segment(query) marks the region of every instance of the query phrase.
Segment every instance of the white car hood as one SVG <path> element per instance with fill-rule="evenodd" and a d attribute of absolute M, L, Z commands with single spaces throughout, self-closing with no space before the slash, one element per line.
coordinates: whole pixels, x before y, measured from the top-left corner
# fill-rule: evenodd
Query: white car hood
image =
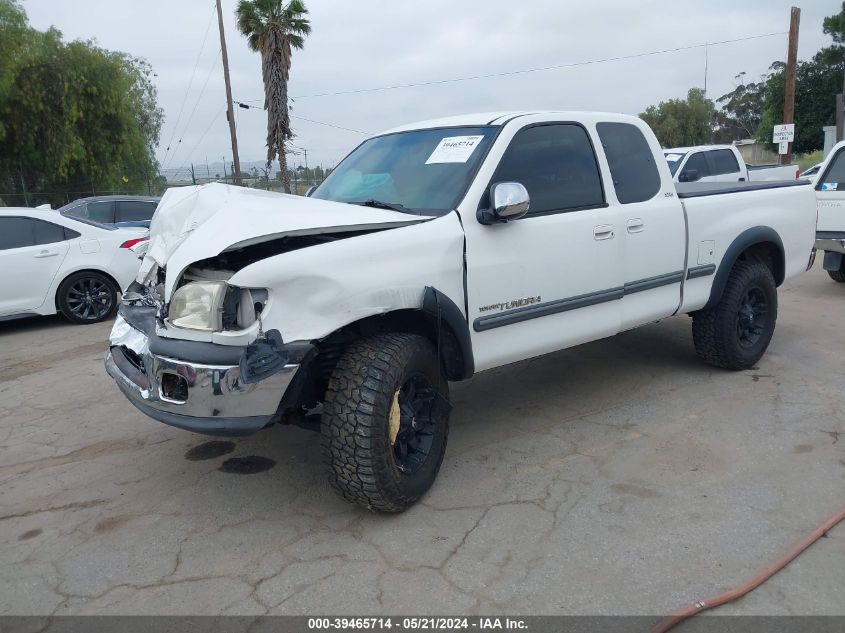
<path fill-rule="evenodd" d="M 205 185 L 174 188 L 166 190 L 151 222 L 149 245 L 137 278 L 139 282 L 146 283 L 158 267 L 167 267 L 164 300 L 169 301 L 173 286 L 190 263 L 218 255 L 222 252 L 290 235 L 304 235 L 357 230 L 361 228 L 392 228 L 420 222 L 431 218 L 391 211 L 215 183 Z"/>

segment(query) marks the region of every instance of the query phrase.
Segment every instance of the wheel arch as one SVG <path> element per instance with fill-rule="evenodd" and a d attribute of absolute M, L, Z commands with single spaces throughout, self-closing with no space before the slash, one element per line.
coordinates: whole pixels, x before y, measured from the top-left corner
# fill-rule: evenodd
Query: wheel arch
<path fill-rule="evenodd" d="M 703 309 L 713 308 L 722 298 L 729 276 L 737 261 L 759 261 L 765 264 L 772 272 L 776 286 L 780 286 L 785 278 L 785 256 L 783 243 L 779 235 L 773 228 L 766 226 L 759 226 L 748 229 L 735 238 L 726 251 L 720 263 L 715 275 L 709 299 Z"/>
<path fill-rule="evenodd" d="M 447 380 L 456 381 L 468 379 L 474 374 L 474 359 L 469 328 L 465 316 L 449 296 L 433 287 L 428 286 L 424 290 L 422 304 L 417 308 L 403 308 L 376 315 L 372 315 L 347 324 L 324 339 L 322 347 L 331 355 L 330 348 L 347 344 L 353 337 L 370 335 L 383 332 L 404 332 L 422 335 L 427 338 L 438 348 Z"/>

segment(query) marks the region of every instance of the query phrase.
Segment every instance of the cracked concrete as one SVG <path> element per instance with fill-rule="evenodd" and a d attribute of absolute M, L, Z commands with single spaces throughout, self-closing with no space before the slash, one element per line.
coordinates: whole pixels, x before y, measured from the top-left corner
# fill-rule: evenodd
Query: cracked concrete
<path fill-rule="evenodd" d="M 109 324 L 75 328 L 56 316 L 0 324 L 0 614 L 371 614 L 376 613 L 657 614 L 743 582 L 845 503 L 844 330 L 838 317 L 845 303 L 845 288 L 816 269 L 782 288 L 779 325 L 769 352 L 754 370 L 730 374 L 700 365 L 693 352 L 688 318 L 680 317 L 599 342 L 481 374 L 453 388 L 454 409 L 449 447 L 438 481 L 421 503 L 400 516 L 376 516 L 342 502 L 323 481 L 316 434 L 278 426 L 250 438 L 203 447 L 206 438 L 166 427 L 141 415 L 125 401 L 101 368 Z M 742 614 L 845 614 L 845 526 L 838 527 L 764 587 L 719 612 Z M 224 460 L 257 456 L 276 463 L 271 469 L 249 475 L 219 471 Z"/>

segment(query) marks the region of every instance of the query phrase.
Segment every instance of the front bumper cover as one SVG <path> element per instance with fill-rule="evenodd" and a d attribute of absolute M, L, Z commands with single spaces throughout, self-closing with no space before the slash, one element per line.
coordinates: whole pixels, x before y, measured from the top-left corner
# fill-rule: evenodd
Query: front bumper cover
<path fill-rule="evenodd" d="M 242 381 L 238 363 L 193 362 L 150 351 L 150 336 L 127 321 L 121 310 L 113 327 L 110 339 L 110 349 L 105 359 L 106 370 L 130 402 L 147 415 L 163 423 L 190 431 L 211 435 L 240 436 L 252 434 L 272 423 L 283 395 L 299 369 L 299 363 L 288 363 L 278 372 L 259 382 L 246 384 Z M 180 385 L 178 390 L 167 390 L 167 382 Z M 245 348 L 222 350 L 228 355 L 238 349 L 242 353 Z"/>

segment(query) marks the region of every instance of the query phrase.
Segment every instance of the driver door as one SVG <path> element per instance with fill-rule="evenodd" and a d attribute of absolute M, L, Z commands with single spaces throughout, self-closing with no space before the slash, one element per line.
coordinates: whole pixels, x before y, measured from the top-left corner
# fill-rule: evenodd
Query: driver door
<path fill-rule="evenodd" d="M 501 224 L 483 225 L 471 217 L 465 217 L 468 314 L 477 371 L 501 365 L 618 333 L 621 324 L 622 270 L 622 241 L 617 222 L 617 208 L 608 205 L 590 133 L 580 124 L 562 122 L 529 125 L 515 131 L 489 184 L 500 182 L 519 182 L 525 186 L 530 196 L 529 212 L 522 218 Z M 488 194 L 480 201 L 483 207 L 489 206 Z"/>

